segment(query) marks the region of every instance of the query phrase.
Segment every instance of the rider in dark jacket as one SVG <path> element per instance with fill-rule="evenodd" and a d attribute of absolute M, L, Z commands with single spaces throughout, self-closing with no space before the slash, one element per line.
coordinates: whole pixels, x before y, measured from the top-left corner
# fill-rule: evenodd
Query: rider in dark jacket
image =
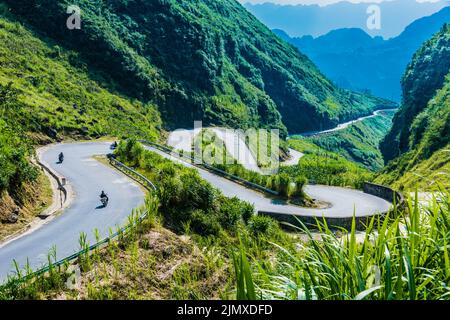
<path fill-rule="evenodd" d="M 100 199 L 102 199 L 106 198 L 108 201 L 109 199 L 106 193 L 102 190 L 100 197 Z"/>

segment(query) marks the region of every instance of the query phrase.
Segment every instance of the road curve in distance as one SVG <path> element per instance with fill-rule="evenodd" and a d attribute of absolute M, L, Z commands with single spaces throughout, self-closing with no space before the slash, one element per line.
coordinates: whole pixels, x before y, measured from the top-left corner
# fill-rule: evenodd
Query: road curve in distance
<path fill-rule="evenodd" d="M 0 249 L 0 284 L 13 270 L 13 258 L 23 268 L 28 258 L 32 268 L 36 269 L 47 264 L 47 255 L 50 249 L 55 246 L 58 260 L 77 252 L 79 248 L 79 236 L 81 232 L 85 232 L 91 245 L 96 242 L 93 232 L 97 227 L 102 238 L 107 236 L 110 228 L 114 231 L 119 226 L 123 226 L 133 209 L 143 205 L 145 195 L 139 185 L 127 177 L 112 168 L 93 159 L 94 155 L 105 155 L 110 153 L 110 142 L 89 142 L 83 143 L 58 144 L 50 147 L 42 153 L 41 160 L 67 179 L 74 192 L 74 199 L 68 208 L 61 214 L 35 231 L 7 244 Z M 110 201 L 106 209 L 100 207 L 99 195 L 103 189 L 108 194 Z M 63 164 L 56 164 L 59 152 L 64 152 L 65 158 Z"/>
<path fill-rule="evenodd" d="M 252 203 L 257 211 L 278 213 L 290 215 L 336 218 L 347 218 L 352 217 L 354 213 L 356 217 L 370 216 L 385 212 L 393 205 L 385 200 L 358 190 L 346 188 L 317 185 L 307 185 L 305 191 L 311 197 L 331 204 L 330 208 L 324 209 L 304 208 L 288 204 L 284 201 L 276 199 L 264 194 L 248 188 L 242 185 L 219 176 L 207 170 L 194 166 L 187 162 L 174 157 L 160 150 L 144 144 L 145 148 L 173 161 L 198 170 L 201 176 L 215 187 L 222 191 L 223 194 L 228 197 L 236 197 L 242 200 Z"/>

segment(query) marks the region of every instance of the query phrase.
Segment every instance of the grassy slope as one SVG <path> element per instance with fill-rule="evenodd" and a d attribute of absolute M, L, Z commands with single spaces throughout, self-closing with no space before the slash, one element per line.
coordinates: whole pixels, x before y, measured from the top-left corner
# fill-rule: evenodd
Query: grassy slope
<path fill-rule="evenodd" d="M 384 160 L 379 147 L 379 143 L 389 130 L 392 124 L 393 112 L 383 112 L 380 116 L 366 119 L 347 128 L 330 134 L 308 138 L 308 140 L 325 149 L 342 155 L 349 160 L 359 163 L 372 170 L 380 170 L 384 165 Z"/>
<path fill-rule="evenodd" d="M 5 86 L 9 83 L 21 93 L 19 99 L 25 106 L 24 112 L 29 112 L 30 116 L 23 125 L 32 131 L 43 132 L 50 128 L 57 130 L 62 136 L 72 136 L 99 137 L 103 135 L 137 135 L 155 140 L 158 136 L 155 128 L 160 125 L 159 116 L 154 106 L 115 94 L 92 79 L 90 75 L 76 53 L 67 51 L 50 42 L 46 42 L 36 37 L 32 32 L 28 31 L 18 23 L 12 22 L 5 18 L 0 18 L 0 85 Z"/>
<path fill-rule="evenodd" d="M 232 297 L 233 271 L 233 255 L 238 249 L 241 237 L 245 237 L 245 241 L 252 249 L 256 257 L 262 261 L 268 261 L 273 254 L 273 249 L 267 240 L 281 241 L 290 247 L 289 242 L 284 242 L 289 239 L 270 218 L 253 216 L 254 207 L 237 199 L 226 199 L 220 192 L 202 179 L 196 170 L 174 163 L 150 151 L 145 151 L 130 139 L 129 143 L 120 143 L 117 153 L 119 159 L 153 181 L 158 187 L 157 192 L 146 200 L 147 217 L 142 224 L 131 228 L 131 232 L 110 243 L 104 248 L 95 250 L 91 256 L 82 255 L 76 263 L 82 271 L 82 280 L 79 287 L 74 290 L 67 290 L 65 283 L 70 274 L 63 265 L 63 272 L 54 272 L 39 281 L 18 286 L 13 282 L 8 286 L 0 289 L 0 300 L 14 297 L 18 299 L 56 298 L 103 299 L 208 299 Z M 128 221 L 136 223 L 136 215 Z"/>
<path fill-rule="evenodd" d="M 16 229 L 26 223 L 37 214 L 43 202 L 48 202 L 48 197 L 41 197 L 44 192 L 36 184 L 46 179 L 29 164 L 29 158 L 33 154 L 35 145 L 66 138 L 96 138 L 104 135 L 117 136 L 135 136 L 158 139 L 161 121 L 155 107 L 111 92 L 104 86 L 93 80 L 76 53 L 63 50 L 53 43 L 39 38 L 18 23 L 11 21 L 3 15 L 0 19 L 0 193 L 1 200 L 0 225 L 2 236 Z M 19 223 L 9 226 L 2 223 L 17 206 L 21 208 Z"/>
<path fill-rule="evenodd" d="M 389 157 L 393 147 L 397 146 L 399 152 L 404 152 L 401 156 L 390 162 L 377 179 L 379 182 L 391 184 L 401 189 L 414 189 L 418 187 L 423 190 L 434 189 L 439 185 L 444 188 L 450 188 L 449 156 L 450 132 L 450 76 L 449 72 L 450 66 L 450 26 L 446 26 L 420 49 L 416 54 L 404 77 L 404 90 L 409 93 L 400 111 L 394 118 L 394 127 L 382 144 L 385 153 Z M 392 136 L 398 133 L 397 138 L 392 141 Z"/>
<path fill-rule="evenodd" d="M 414 156 L 413 152 L 407 154 L 402 157 L 391 162 L 384 172 L 376 178 L 376 182 L 383 184 L 389 184 L 398 189 L 403 189 L 411 191 L 419 190 L 432 191 L 440 190 L 441 188 L 450 189 L 450 143 L 447 146 L 433 153 L 431 157 L 425 160 L 418 162 L 413 161 Z"/>
<path fill-rule="evenodd" d="M 341 155 L 328 151 L 305 139 L 298 138 L 289 140 L 290 147 L 305 154 L 300 160 L 297 166 L 286 167 L 281 169 L 281 171 L 287 173 L 291 176 L 301 176 L 305 177 L 311 182 L 321 184 L 337 186 L 348 186 L 361 189 L 364 182 L 373 180 L 374 176 L 369 170 L 360 165 L 348 160 Z"/>
<path fill-rule="evenodd" d="M 148 217 L 141 223 L 133 226 L 130 231 L 101 249 L 94 250 L 91 256 L 83 255 L 75 263 L 75 267 L 53 269 L 48 274 L 27 280 L 20 284 L 12 282 L 0 289 L 0 299 L 203 299 L 226 298 L 314 300 L 448 300 L 448 262 L 449 224 L 449 194 L 442 194 L 442 203 L 432 203 L 427 209 L 409 202 L 410 210 L 408 216 L 403 212 L 392 212 L 385 221 L 374 219 L 366 234 L 358 234 L 354 229 L 348 234 L 343 231 L 334 231 L 323 225 L 320 236 L 305 229 L 296 234 L 285 235 L 274 225 L 270 229 L 255 227 L 255 218 L 247 224 L 238 222 L 234 231 L 223 229 L 217 237 L 207 237 L 196 234 L 186 227 L 182 232 L 184 237 L 160 228 L 168 213 L 158 208 L 156 199 L 147 200 Z M 141 155 L 138 167 L 154 178 L 171 173 L 175 179 L 188 170 L 160 159 L 155 168 L 149 160 L 158 160 L 157 156 L 148 153 Z M 78 266 L 81 270 L 81 282 L 71 290 L 66 287 L 66 281 Z M 183 202 L 186 193 L 180 190 L 172 195 L 174 200 Z M 136 161 L 132 155 L 140 153 L 136 150 L 130 153 L 132 162 Z"/>
<path fill-rule="evenodd" d="M 59 42 L 78 51 L 106 76 L 114 78 L 123 90 L 140 99 L 156 102 L 167 125 L 172 127 L 191 126 L 193 120 L 202 119 L 209 124 L 225 124 L 236 127 L 261 126 L 283 128 L 278 110 L 283 117 L 283 121 L 290 131 L 301 132 L 330 127 L 337 123 L 362 114 L 367 114 L 378 105 L 388 102 L 338 89 L 316 69 L 310 60 L 276 36 L 234 0 L 206 0 L 201 2 L 189 0 L 146 1 L 142 0 L 130 1 L 75 1 L 83 11 L 83 25 L 81 31 L 69 31 L 66 27 L 66 7 L 75 3 L 67 0 L 50 1 L 42 0 L 12 0 L 7 2 L 15 12 L 39 30 L 48 34 Z"/>
<path fill-rule="evenodd" d="M 446 116 L 449 106 L 446 96 L 448 91 L 448 80 L 450 65 L 450 25 L 446 25 L 431 39 L 425 43 L 415 54 L 402 79 L 403 95 L 403 102 L 401 107 L 394 117 L 392 128 L 381 144 L 381 148 L 384 158 L 388 161 L 416 148 L 421 143 L 426 131 L 430 131 L 429 135 L 435 135 L 446 128 Z M 449 138 L 449 134 L 441 136 L 442 139 L 429 140 L 426 144 L 421 146 L 423 156 L 430 156 L 433 150 L 437 150 L 447 144 Z M 439 109 L 445 114 L 438 114 L 435 109 Z M 441 103 L 434 103 L 435 98 Z"/>

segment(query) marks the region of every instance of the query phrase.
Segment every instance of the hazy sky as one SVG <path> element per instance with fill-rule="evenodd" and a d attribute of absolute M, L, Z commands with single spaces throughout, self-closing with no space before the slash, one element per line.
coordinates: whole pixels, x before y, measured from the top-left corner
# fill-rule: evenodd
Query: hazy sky
<path fill-rule="evenodd" d="M 326 5 L 338 2 L 342 2 L 344 0 L 238 0 L 242 3 L 261 3 L 270 2 L 280 4 L 313 4 Z M 385 1 L 393 1 L 391 0 L 346 0 L 344 1 L 355 3 L 359 3 L 363 2 L 370 3 L 377 3 Z M 415 0 L 418 2 L 438 2 L 441 0 Z"/>

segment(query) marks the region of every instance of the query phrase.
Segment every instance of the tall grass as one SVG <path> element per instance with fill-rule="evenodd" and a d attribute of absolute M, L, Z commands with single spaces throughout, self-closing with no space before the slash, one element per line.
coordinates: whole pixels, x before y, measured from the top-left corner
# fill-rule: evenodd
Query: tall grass
<path fill-rule="evenodd" d="M 278 251 L 277 260 L 270 266 L 254 261 L 251 272 L 244 262 L 235 261 L 236 273 L 237 299 L 245 297 L 243 293 L 254 285 L 258 295 L 266 299 L 287 299 L 360 300 L 364 299 L 383 300 L 434 300 L 450 298 L 450 261 L 449 256 L 450 246 L 450 193 L 441 195 L 441 201 L 434 200 L 428 207 L 422 207 L 417 199 L 408 202 L 409 215 L 395 210 L 389 213 L 385 219 L 373 218 L 365 234 L 357 234 L 354 221 L 351 231 L 340 237 L 332 232 L 326 224 L 320 224 L 320 239 L 305 227 L 298 228 L 308 239 L 299 243 L 296 250 L 288 249 L 275 243 L 271 243 Z M 243 282 L 242 278 L 253 279 L 253 284 Z"/>

